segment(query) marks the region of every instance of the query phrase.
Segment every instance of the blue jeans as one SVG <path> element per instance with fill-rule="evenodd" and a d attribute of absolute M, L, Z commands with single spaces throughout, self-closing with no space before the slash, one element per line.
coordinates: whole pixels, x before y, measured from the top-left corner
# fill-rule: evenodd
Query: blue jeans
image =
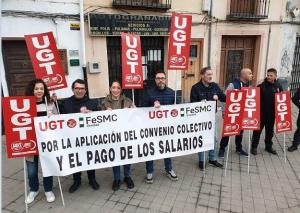
<path fill-rule="evenodd" d="M 29 161 L 26 161 L 27 169 L 28 176 L 29 182 L 30 191 L 37 192 L 39 189 L 38 170 L 38 161 L 39 157 L 38 156 L 34 156 L 34 160 L 33 162 Z M 43 183 L 45 192 L 47 192 L 52 191 L 53 185 L 53 177 L 51 176 L 47 177 L 44 177 L 43 179 Z"/>
<path fill-rule="evenodd" d="M 120 166 L 117 166 L 113 167 L 114 180 L 121 180 L 121 168 Z M 124 173 L 124 177 L 130 177 L 131 174 L 130 169 L 130 164 L 126 165 L 123 166 Z"/>
<path fill-rule="evenodd" d="M 165 167 L 165 169 L 168 173 L 168 171 L 172 170 L 172 163 L 171 158 L 165 158 L 164 161 Z M 146 168 L 147 174 L 152 173 L 153 173 L 154 169 L 154 165 L 153 161 L 147 161 L 146 164 Z"/>
<path fill-rule="evenodd" d="M 209 150 L 209 160 L 213 161 L 217 160 L 216 154 L 217 152 L 217 143 L 218 139 L 217 135 L 218 131 L 217 125 L 219 124 L 215 123 L 215 139 L 214 148 L 213 150 Z M 198 153 L 199 161 L 204 161 L 205 154 L 203 153 L 205 152 L 200 152 Z"/>

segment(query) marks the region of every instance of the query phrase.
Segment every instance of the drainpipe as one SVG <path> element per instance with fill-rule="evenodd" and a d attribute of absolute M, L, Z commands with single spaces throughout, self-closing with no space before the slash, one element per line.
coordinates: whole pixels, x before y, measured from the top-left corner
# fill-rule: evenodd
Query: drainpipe
<path fill-rule="evenodd" d="M 211 45 L 212 41 L 212 12 L 213 4 L 213 0 L 210 0 L 210 9 L 208 13 L 209 19 L 209 27 L 208 42 L 208 51 L 207 66 L 211 66 L 211 47 L 212 43 Z"/>
<path fill-rule="evenodd" d="M 271 25 L 270 23 L 269 28 L 268 36 L 267 47 L 266 53 L 265 66 L 264 77 L 265 77 L 267 73 L 266 74 L 267 70 L 267 65 L 269 52 L 270 40 L 271 29 Z"/>

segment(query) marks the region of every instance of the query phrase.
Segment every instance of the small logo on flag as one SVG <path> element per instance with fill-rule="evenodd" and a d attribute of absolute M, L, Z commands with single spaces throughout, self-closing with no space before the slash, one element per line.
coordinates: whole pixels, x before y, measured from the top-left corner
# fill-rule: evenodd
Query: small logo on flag
<path fill-rule="evenodd" d="M 84 118 L 83 117 L 79 117 L 79 127 L 84 127 Z"/>
<path fill-rule="evenodd" d="M 182 117 L 186 116 L 185 115 L 185 108 L 181 108 L 180 111 L 181 118 Z"/>

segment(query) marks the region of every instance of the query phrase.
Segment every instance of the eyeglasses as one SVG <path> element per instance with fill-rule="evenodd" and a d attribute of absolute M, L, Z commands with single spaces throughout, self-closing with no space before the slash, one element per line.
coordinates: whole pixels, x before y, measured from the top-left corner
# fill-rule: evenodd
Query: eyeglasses
<path fill-rule="evenodd" d="M 166 78 L 164 77 L 158 77 L 154 79 L 158 80 L 166 80 Z"/>
<path fill-rule="evenodd" d="M 82 91 L 87 89 L 83 88 L 75 87 L 74 90 L 78 91 Z"/>

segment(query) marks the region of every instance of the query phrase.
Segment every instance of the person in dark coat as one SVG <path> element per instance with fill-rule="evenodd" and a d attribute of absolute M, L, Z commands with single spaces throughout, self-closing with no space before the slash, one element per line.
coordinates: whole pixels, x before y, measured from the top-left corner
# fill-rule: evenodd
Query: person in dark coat
<path fill-rule="evenodd" d="M 282 86 L 278 83 L 277 78 L 277 70 L 273 68 L 267 69 L 267 76 L 264 80 L 264 82 L 259 85 L 260 89 L 260 120 L 261 118 L 260 125 L 260 130 L 253 131 L 252 144 L 251 148 L 251 152 L 253 155 L 257 155 L 257 149 L 259 142 L 261 133 L 264 127 L 265 129 L 265 150 L 270 153 L 275 155 L 277 154 L 276 150 L 272 147 L 273 143 L 272 141 L 274 129 L 275 117 L 275 93 L 283 91 Z"/>
<path fill-rule="evenodd" d="M 252 79 L 252 73 L 251 69 L 247 68 L 243 68 L 240 73 L 240 77 L 233 80 L 228 86 L 225 93 L 229 90 L 231 90 L 235 89 L 239 90 L 243 87 L 249 87 L 250 83 L 250 82 Z M 241 130 L 240 134 L 235 136 L 236 152 L 241 155 L 248 156 L 248 153 L 242 149 L 243 130 Z M 224 158 L 225 148 L 227 147 L 229 140 L 229 136 L 224 136 L 226 137 L 222 137 L 220 144 L 219 152 L 218 156 L 221 158 Z"/>
<path fill-rule="evenodd" d="M 175 91 L 170 88 L 166 86 L 166 74 L 162 71 L 158 71 L 155 75 L 155 86 L 149 89 L 145 97 L 143 106 L 146 107 L 153 107 L 158 108 L 162 105 L 171 105 L 175 103 Z M 165 158 L 164 160 L 165 166 L 165 170 L 167 175 L 171 180 L 176 181 L 179 179 L 172 168 L 172 163 L 171 158 Z M 153 161 L 147 161 L 146 164 L 147 177 L 146 178 L 146 183 L 151 184 L 153 183 L 153 172 L 154 170 L 153 165 Z M 180 101 L 176 100 L 176 104 Z"/>
<path fill-rule="evenodd" d="M 294 136 L 292 144 L 288 149 L 289 152 L 293 152 L 293 151 L 297 150 L 300 143 L 300 113 L 298 114 L 297 123 L 297 128 L 294 134 Z M 292 101 L 298 108 L 300 111 L 300 88 L 298 88 L 296 92 L 292 98 Z"/>
<path fill-rule="evenodd" d="M 77 113 L 87 113 L 93 111 L 97 111 L 98 106 L 96 101 L 89 99 L 89 98 L 86 94 L 87 86 L 86 88 L 86 83 L 84 80 L 78 79 L 72 83 L 72 90 L 74 95 L 64 100 L 60 111 L 61 111 L 62 114 Z M 72 193 L 74 192 L 80 187 L 81 183 L 81 172 L 78 172 L 73 174 L 73 183 L 69 189 L 69 192 Z M 95 190 L 99 190 L 99 185 L 96 180 L 95 175 L 95 170 L 89 170 L 87 172 L 90 186 Z"/>
<path fill-rule="evenodd" d="M 200 70 L 201 79 L 199 82 L 192 86 L 190 97 L 190 102 L 211 101 L 218 101 L 225 102 L 226 100 L 226 96 L 220 88 L 216 83 L 212 81 L 212 77 L 213 73 L 210 67 L 205 67 Z M 209 164 L 214 166 L 217 167 L 221 168 L 224 166 L 218 162 L 216 157 L 216 153 L 217 147 L 216 148 L 217 138 L 217 125 L 214 126 L 216 126 L 215 133 L 215 144 L 214 149 L 209 151 Z M 200 170 L 204 170 L 204 152 L 200 152 L 199 155 L 199 166 Z"/>

